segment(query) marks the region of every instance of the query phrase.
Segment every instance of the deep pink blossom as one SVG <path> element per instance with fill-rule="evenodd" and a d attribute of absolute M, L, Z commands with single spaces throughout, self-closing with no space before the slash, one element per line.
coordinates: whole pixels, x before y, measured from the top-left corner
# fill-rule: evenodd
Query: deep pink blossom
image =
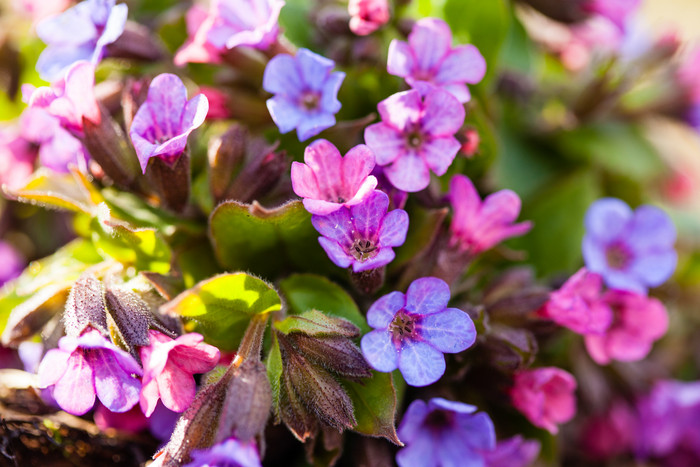
<path fill-rule="evenodd" d="M 185 18 L 188 37 L 187 41 L 177 51 L 174 57 L 174 64 L 181 67 L 187 63 L 220 63 L 221 59 L 220 55 L 225 49 L 225 47 L 214 47 L 208 40 L 208 35 L 214 23 L 214 16 L 210 14 L 207 9 L 199 5 L 195 4 L 186 13 Z"/>
<path fill-rule="evenodd" d="M 238 46 L 248 46 L 261 49 L 265 49 L 275 42 L 279 33 L 278 18 L 281 10 L 285 3 L 283 0 L 213 0 L 210 14 L 214 20 L 207 34 L 208 42 L 217 48 L 226 48 L 231 49 Z"/>
<path fill-rule="evenodd" d="M 352 32 L 362 36 L 370 34 L 381 27 L 389 21 L 390 15 L 388 0 L 349 0 L 348 7 L 348 11 L 351 17 L 349 25 Z"/>
<path fill-rule="evenodd" d="M 85 414 L 93 407 L 96 396 L 111 412 L 127 412 L 138 402 L 141 385 L 140 377 L 143 370 L 130 355 L 117 347 L 97 330 L 90 329 L 78 337 L 64 336 L 59 341 L 58 348 L 49 350 L 41 362 L 38 370 L 39 388 L 53 387 L 53 396 L 60 407 L 67 412 L 77 415 Z"/>
<path fill-rule="evenodd" d="M 176 412 L 182 412 L 187 409 L 195 397 L 196 387 L 193 375 L 197 373 L 203 373 L 213 369 L 220 357 L 220 352 L 216 347 L 203 343 L 203 338 L 200 334 L 190 333 L 173 339 L 157 331 L 149 330 L 150 346 L 140 348 L 140 353 L 144 369 L 143 385 L 140 397 L 140 405 L 147 417 L 153 413 L 160 398 L 165 407 Z"/>
<path fill-rule="evenodd" d="M 18 128 L 10 127 L 12 128 L 0 128 L 0 186 L 5 185 L 12 189 L 15 189 L 23 186 L 34 170 L 34 165 L 37 158 L 37 150 L 36 146 L 26 139 L 21 136 Z"/>
<path fill-rule="evenodd" d="M 589 418 L 582 427 L 581 442 L 587 457 L 597 460 L 608 460 L 622 453 L 630 451 L 634 444 L 635 432 L 637 428 L 637 417 L 632 408 L 622 401 L 616 401 L 607 412 Z"/>
<path fill-rule="evenodd" d="M 585 337 L 585 342 L 588 352 L 593 360 L 600 364 L 608 364 L 611 360 L 628 361 L 636 361 L 645 357 L 651 349 L 654 342 L 660 338 L 666 333 L 668 326 L 668 316 L 665 308 L 659 300 L 638 293 L 615 290 L 610 290 L 603 295 L 602 302 L 612 310 L 613 319 L 611 324 L 604 334 L 590 334 Z"/>
<path fill-rule="evenodd" d="M 377 185 L 377 179 L 370 175 L 375 164 L 374 154 L 366 145 L 359 145 L 353 148 L 343 157 L 335 146 L 324 138 L 316 141 L 307 147 L 304 154 L 305 164 L 293 161 L 291 169 L 291 179 L 294 192 L 302 198 L 305 207 L 311 214 L 326 215 L 336 211 L 344 206 L 348 207 L 360 203 Z"/>
<path fill-rule="evenodd" d="M 576 401 L 574 392 L 577 386 L 576 380 L 570 373 L 555 367 L 546 367 L 519 371 L 514 374 L 514 385 L 511 389 L 510 394 L 513 405 L 528 418 L 533 425 L 543 428 L 555 435 L 558 431 L 558 425 L 569 421 L 576 414 Z"/>
<path fill-rule="evenodd" d="M 621 29 L 623 29 L 629 18 L 634 14 L 641 4 L 641 0 L 589 0 L 585 6 L 588 11 L 604 17 L 611 21 Z"/>
<path fill-rule="evenodd" d="M 609 306 L 602 301 L 602 277 L 583 268 L 575 274 L 558 290 L 550 294 L 549 300 L 543 308 L 543 315 L 560 325 L 568 328 L 580 334 L 600 334 L 606 332 L 612 321 L 612 312 Z"/>
<path fill-rule="evenodd" d="M 155 157 L 160 158 L 172 165 L 184 152 L 189 134 L 201 125 L 205 120 L 208 110 L 208 100 L 204 95 L 200 94 L 187 101 L 187 90 L 179 77 L 173 74 L 165 73 L 155 77 L 150 84 L 146 101 L 139 108 L 134 117 L 129 134 L 133 143 L 143 172 L 145 173 L 150 158 Z"/>
<path fill-rule="evenodd" d="M 465 113 L 464 108 L 451 93 L 438 88 L 432 88 L 423 99 L 418 91 L 414 90 L 397 93 L 379 103 L 377 107 L 383 121 L 366 127 L 364 135 L 366 143 L 374 152 L 377 164 L 384 167 L 384 173 L 393 185 L 403 191 L 414 192 L 422 190 L 429 185 L 431 171 L 438 175 L 444 175 L 452 163 L 461 145 L 454 135 L 464 123 Z"/>
<path fill-rule="evenodd" d="M 451 179 L 449 197 L 453 208 L 454 214 L 450 228 L 452 246 L 458 246 L 460 250 L 476 254 L 489 249 L 507 238 L 522 235 L 529 231 L 532 226 L 531 222 L 514 223 L 520 212 L 521 202 L 517 194 L 510 190 L 502 190 L 488 196 L 482 201 L 471 180 L 463 175 L 456 175 Z"/>
<path fill-rule="evenodd" d="M 211 120 L 226 119 L 231 117 L 231 113 L 228 107 L 228 97 L 225 92 L 213 87 L 205 86 L 200 86 L 199 91 L 207 98 L 209 105 L 207 116 L 207 120 Z"/>
<path fill-rule="evenodd" d="M 451 92 L 462 104 L 470 100 L 470 93 L 465 83 L 476 84 L 482 80 L 486 71 L 486 61 L 474 45 L 463 45 L 452 48 L 452 36 L 449 26 L 443 20 L 435 18 L 425 18 L 417 21 L 408 37 L 408 42 L 393 40 L 389 46 L 387 69 L 389 73 L 405 78 L 409 85 L 424 94 L 434 85 Z"/>

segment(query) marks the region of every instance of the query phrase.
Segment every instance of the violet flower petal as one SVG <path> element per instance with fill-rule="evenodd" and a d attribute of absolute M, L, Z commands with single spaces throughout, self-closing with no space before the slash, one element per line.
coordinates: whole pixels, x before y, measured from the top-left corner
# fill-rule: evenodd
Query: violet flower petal
<path fill-rule="evenodd" d="M 373 303 L 367 313 L 367 322 L 370 327 L 377 329 L 386 329 L 393 320 L 397 312 L 403 308 L 405 304 L 405 297 L 403 293 L 396 291 L 385 295 Z"/>
<path fill-rule="evenodd" d="M 425 386 L 434 383 L 444 374 L 446 367 L 445 360 L 442 353 L 427 343 L 406 339 L 402 341 L 402 345 L 399 356 L 398 367 L 407 384 L 414 386 Z"/>
<path fill-rule="evenodd" d="M 476 337 L 476 332 L 474 324 L 467 314 L 460 310 L 455 308 L 447 308 L 442 311 L 427 316 L 420 321 L 420 332 L 423 339 L 438 350 L 444 353 L 456 353 L 465 350 L 474 344 Z"/>
<path fill-rule="evenodd" d="M 396 369 L 399 363 L 399 356 L 389 331 L 380 329 L 367 333 L 361 340 L 361 348 L 364 356 L 368 363 L 376 370 L 383 372 L 390 372 Z"/>
<path fill-rule="evenodd" d="M 426 315 L 440 312 L 446 308 L 451 296 L 449 287 L 446 282 L 438 278 L 432 277 L 425 277 L 416 280 L 411 283 L 406 293 L 406 310 L 415 313 Z"/>
<path fill-rule="evenodd" d="M 93 407 L 95 400 L 95 389 L 93 379 L 93 370 L 81 351 L 77 351 L 70 354 L 66 371 L 63 377 L 55 384 L 53 392 L 53 397 L 62 409 L 74 415 L 82 415 L 86 413 Z"/>

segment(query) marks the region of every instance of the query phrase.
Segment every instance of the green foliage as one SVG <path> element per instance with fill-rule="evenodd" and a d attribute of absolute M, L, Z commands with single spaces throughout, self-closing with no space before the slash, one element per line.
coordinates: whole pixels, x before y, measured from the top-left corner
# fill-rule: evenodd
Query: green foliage
<path fill-rule="evenodd" d="M 208 342 L 224 350 L 236 350 L 251 317 L 257 314 L 271 313 L 281 309 L 281 300 L 274 288 L 263 280 L 248 274 L 240 272 L 219 275 L 203 281 L 183 292 L 171 301 L 160 307 L 163 313 L 195 321 L 198 325 L 197 330 L 203 334 Z"/>
<path fill-rule="evenodd" d="M 400 444 L 395 428 L 395 421 L 397 405 L 397 400 L 391 373 L 381 373 L 373 371 L 373 376 L 360 382 L 346 381 L 344 385 L 352 401 L 357 424 L 352 430 L 362 434 L 375 437 L 383 437 L 396 444 Z"/>

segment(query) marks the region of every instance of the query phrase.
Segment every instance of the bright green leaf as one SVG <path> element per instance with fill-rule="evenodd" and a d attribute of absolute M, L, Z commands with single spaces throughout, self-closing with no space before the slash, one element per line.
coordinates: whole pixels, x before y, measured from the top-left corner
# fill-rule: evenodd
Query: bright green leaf
<path fill-rule="evenodd" d="M 395 429 L 395 422 L 397 401 L 391 373 L 382 373 L 374 371 L 372 378 L 364 379 L 360 382 L 345 381 L 344 385 L 353 403 L 354 412 L 357 423 L 353 430 L 362 434 L 375 437 L 383 437 L 396 444 L 400 444 Z"/>

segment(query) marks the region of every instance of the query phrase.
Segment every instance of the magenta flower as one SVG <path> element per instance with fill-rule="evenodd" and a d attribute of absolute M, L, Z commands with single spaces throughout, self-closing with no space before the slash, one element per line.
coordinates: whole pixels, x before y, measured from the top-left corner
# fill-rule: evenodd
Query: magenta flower
<path fill-rule="evenodd" d="M 602 279 L 600 275 L 588 271 L 584 267 L 575 274 L 558 290 L 550 294 L 550 298 L 543 309 L 543 315 L 560 325 L 568 328 L 580 334 L 602 334 L 607 330 L 612 321 L 612 312 L 608 305 L 602 302 Z"/>
<path fill-rule="evenodd" d="M 4 241 L 0 240 L 0 286 L 13 279 L 21 274 L 27 262 L 25 258 L 10 244 Z"/>
<path fill-rule="evenodd" d="M 470 101 L 470 93 L 465 83 L 476 84 L 482 80 L 486 72 L 486 61 L 474 45 L 452 46 L 452 35 L 449 27 L 443 20 L 435 18 L 424 18 L 417 21 L 408 37 L 408 43 L 394 39 L 389 46 L 387 69 L 388 73 L 405 78 L 407 83 L 425 95 L 431 87 L 438 86 L 451 93 L 462 103 Z"/>
<path fill-rule="evenodd" d="M 128 8 L 126 4 L 115 5 L 115 0 L 86 0 L 58 15 L 47 18 L 37 24 L 36 30 L 37 34 L 48 46 L 41 54 L 36 64 L 36 68 L 42 78 L 51 82 L 61 78 L 63 71 L 77 61 L 86 60 L 95 65 L 103 58 L 106 46 L 119 38 L 124 30 L 127 18 Z"/>
<path fill-rule="evenodd" d="M 539 441 L 535 440 L 527 440 L 519 435 L 514 436 L 514 437 L 504 440 L 498 442 L 493 450 L 483 452 L 486 467 L 526 467 L 531 465 L 538 456 L 541 448 Z"/>
<path fill-rule="evenodd" d="M 64 77 L 56 81 L 49 87 L 45 86 L 34 89 L 29 85 L 24 85 L 22 89 L 24 97 L 27 101 L 30 108 L 40 108 L 45 110 L 51 115 L 58 119 L 62 127 L 77 134 L 82 131 L 84 118 L 96 123 L 100 122 L 100 112 L 94 92 L 94 78 L 95 66 L 89 62 L 79 61 L 69 67 Z"/>
<path fill-rule="evenodd" d="M 524 414 L 533 425 L 547 430 L 554 435 L 558 432 L 558 424 L 564 423 L 570 420 L 576 414 L 576 401 L 574 392 L 577 386 L 576 379 L 569 373 L 554 366 L 534 369 L 517 371 L 514 375 L 514 385 L 511 389 L 510 396 L 514 407 Z"/>
<path fill-rule="evenodd" d="M 338 91 L 345 77 L 344 72 L 331 72 L 335 65 L 333 61 L 302 48 L 297 51 L 296 57 L 286 54 L 280 54 L 271 59 L 266 67 L 263 78 L 263 89 L 275 95 L 267 101 L 267 107 L 274 122 L 282 134 L 287 133 L 296 127 L 298 139 L 303 141 L 336 124 L 335 114 L 342 108 L 337 98 Z"/>
<path fill-rule="evenodd" d="M 192 452 L 192 461 L 184 466 L 187 467 L 205 467 L 216 466 L 239 467 L 260 467 L 261 465 L 258 451 L 254 442 L 243 442 L 234 438 L 230 438 L 217 444 L 206 450 L 196 450 Z"/>
<path fill-rule="evenodd" d="M 641 3 L 641 0 L 589 0 L 584 8 L 590 12 L 595 13 L 608 19 L 614 23 L 619 28 L 623 30 L 627 21 L 630 17 L 639 7 Z"/>
<path fill-rule="evenodd" d="M 53 387 L 53 396 L 60 407 L 67 412 L 76 415 L 85 414 L 93 407 L 96 395 L 102 403 L 112 412 L 126 412 L 138 402 L 141 382 L 138 377 L 142 375 L 142 370 L 136 361 L 129 354 L 118 348 L 96 330 L 90 329 L 79 337 L 65 336 L 60 339 L 58 348 L 49 350 L 41 362 L 38 370 L 39 388 Z"/>
<path fill-rule="evenodd" d="M 343 207 L 325 216 L 313 215 L 311 220 L 314 227 L 321 235 L 319 242 L 330 258 L 338 266 L 344 268 L 352 266 L 354 272 L 366 271 L 386 265 L 394 259 L 395 255 L 393 248 L 403 244 L 408 230 L 408 214 L 399 208 L 386 213 L 389 205 L 388 196 L 382 192 L 374 190 L 359 203 L 348 208 Z"/>
<path fill-rule="evenodd" d="M 591 358 L 599 364 L 608 364 L 611 360 L 628 361 L 636 361 L 642 359 L 649 353 L 654 342 L 663 336 L 668 328 L 668 315 L 663 305 L 659 300 L 637 293 L 614 290 L 610 290 L 602 296 L 602 304 L 609 307 L 613 316 L 612 323 L 603 334 L 590 334 L 585 336 L 585 344 Z"/>
<path fill-rule="evenodd" d="M 200 5 L 194 4 L 187 12 L 185 16 L 186 26 L 188 38 L 176 53 L 173 60 L 175 65 L 182 66 L 187 63 L 217 63 L 221 62 L 220 54 L 226 49 L 222 47 L 216 48 L 208 41 L 208 35 L 214 23 L 214 16 L 209 14 L 208 10 Z"/>
<path fill-rule="evenodd" d="M 625 402 L 619 400 L 614 402 L 607 412 L 588 418 L 582 428 L 581 443 L 587 457 L 597 460 L 607 460 L 625 452 L 630 451 L 635 440 L 638 424 L 637 417 L 632 408 Z"/>
<path fill-rule="evenodd" d="M 336 211 L 343 207 L 350 207 L 358 204 L 373 191 L 377 184 L 377 179 L 370 174 L 374 166 L 374 156 L 371 150 L 365 145 L 359 145 L 353 148 L 343 158 L 335 146 L 327 140 L 322 139 L 316 141 L 307 147 L 304 154 L 305 164 L 293 161 L 291 169 L 291 179 L 294 192 L 303 199 L 304 207 L 311 213 L 318 215 L 326 215 Z"/>
<path fill-rule="evenodd" d="M 172 165 L 184 152 L 189 134 L 203 123 L 208 111 L 208 102 L 206 97 L 200 94 L 187 101 L 187 91 L 180 78 L 172 74 L 165 73 L 156 76 L 150 84 L 146 101 L 140 106 L 133 119 L 132 125 L 129 133 L 138 157 L 143 172 L 145 173 L 149 159 L 157 156 Z"/>
<path fill-rule="evenodd" d="M 0 186 L 5 185 L 12 189 L 16 189 L 22 187 L 31 175 L 34 169 L 34 164 L 37 158 L 37 151 L 34 145 L 29 141 L 20 135 L 18 128 L 0 128 Z"/>
<path fill-rule="evenodd" d="M 413 192 L 419 191 L 427 187 L 430 181 L 430 171 L 442 176 L 451 164 L 461 145 L 454 135 L 464 123 L 465 113 L 464 107 L 448 92 L 435 87 L 422 100 L 420 93 L 414 90 L 397 93 L 379 103 L 377 107 L 383 121 L 366 127 L 364 135 L 366 144 L 374 151 L 377 165 L 384 166 L 385 174 L 394 186 L 404 191 Z"/>
<path fill-rule="evenodd" d="M 182 412 L 187 409 L 194 399 L 196 390 L 196 386 L 193 375 L 197 373 L 204 373 L 214 368 L 219 360 L 220 352 L 216 347 L 203 343 L 203 337 L 196 333 L 189 333 L 173 339 L 157 331 L 149 330 L 150 346 L 140 348 L 140 353 L 144 368 L 143 385 L 140 397 L 140 405 L 146 416 L 150 416 L 156 408 L 157 403 L 160 398 L 165 407 L 176 412 Z"/>
<path fill-rule="evenodd" d="M 440 279 L 432 277 L 416 279 L 409 287 L 406 294 L 396 291 L 382 297 L 371 306 L 367 314 L 367 322 L 374 330 L 366 334 L 361 341 L 361 348 L 367 362 L 376 370 L 383 372 L 391 372 L 398 367 L 407 383 L 413 386 L 425 386 L 438 380 L 444 373 L 446 367 L 443 353 L 459 353 L 474 344 L 476 337 L 475 327 L 469 316 L 461 310 L 447 307 L 450 297 L 449 285 Z"/>
<path fill-rule="evenodd" d="M 478 412 L 475 406 L 439 398 L 434 398 L 427 402 L 420 400 L 413 401 L 404 415 L 398 430 L 398 434 L 405 447 L 399 450 L 395 459 L 399 467 L 430 466 L 435 467 L 468 466 L 486 466 L 484 452 L 494 449 L 496 442 L 494 424 L 485 412 Z"/>
<path fill-rule="evenodd" d="M 350 0 L 348 4 L 348 11 L 351 18 L 349 24 L 351 31 L 356 34 L 362 36 L 370 34 L 388 22 L 390 18 L 390 14 L 388 0 Z"/>
<path fill-rule="evenodd" d="M 600 274 L 609 288 L 642 293 L 646 293 L 648 287 L 658 286 L 668 279 L 674 271 L 677 261 L 677 254 L 673 247 L 676 237 L 676 230 L 670 218 L 661 209 L 647 205 L 642 206 L 633 212 L 623 201 L 613 198 L 603 198 L 593 203 L 589 208 L 585 218 L 586 233 L 583 239 L 583 255 L 586 266 L 590 271 Z"/>
<path fill-rule="evenodd" d="M 501 190 L 486 197 L 482 202 L 479 195 L 470 179 L 463 175 L 456 175 L 451 179 L 449 197 L 453 208 L 454 214 L 450 228 L 452 246 L 458 245 L 460 250 L 469 252 L 474 255 L 489 249 L 507 238 L 523 235 L 533 227 L 531 221 L 513 224 L 519 215 L 521 204 L 519 197 L 510 190 Z"/>
<path fill-rule="evenodd" d="M 238 46 L 248 46 L 263 49 L 267 48 L 276 41 L 279 33 L 278 20 L 280 12 L 285 3 L 283 0 L 214 0 L 209 14 L 213 19 L 213 23 L 208 31 L 207 38 L 210 44 L 217 48 L 226 48 L 231 49 Z"/>

